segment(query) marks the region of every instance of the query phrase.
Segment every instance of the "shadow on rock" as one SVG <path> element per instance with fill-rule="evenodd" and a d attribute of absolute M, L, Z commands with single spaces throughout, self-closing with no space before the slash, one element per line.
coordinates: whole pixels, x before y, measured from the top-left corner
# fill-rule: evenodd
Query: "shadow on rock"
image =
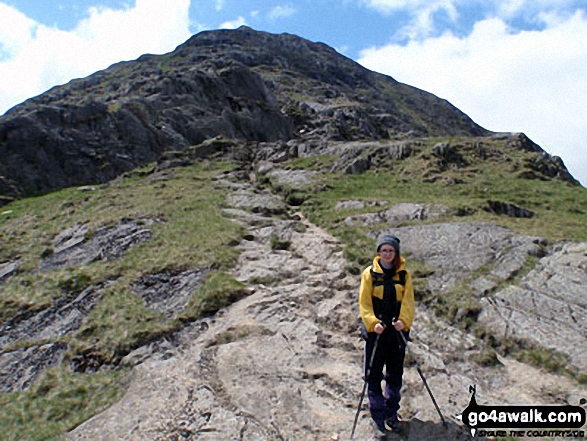
<path fill-rule="evenodd" d="M 446 426 L 441 423 L 429 421 L 423 421 L 416 419 L 403 422 L 401 434 L 389 433 L 380 440 L 399 441 L 447 441 L 470 440 L 472 435 L 468 429 L 453 422 L 448 422 Z"/>

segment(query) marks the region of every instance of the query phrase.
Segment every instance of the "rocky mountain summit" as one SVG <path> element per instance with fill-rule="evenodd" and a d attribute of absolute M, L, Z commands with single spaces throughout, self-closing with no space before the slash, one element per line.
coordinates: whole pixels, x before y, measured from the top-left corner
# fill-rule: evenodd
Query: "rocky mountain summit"
<path fill-rule="evenodd" d="M 469 386 L 477 385 L 477 402 L 490 404 L 577 405 L 586 397 L 587 311 L 584 289 L 587 284 L 587 195 L 557 157 L 550 156 L 523 134 L 496 134 L 480 127 L 444 100 L 365 69 L 326 46 L 289 35 L 273 35 L 245 28 L 200 33 L 166 56 L 147 55 L 57 88 L 13 108 L 0 119 L 0 192 L 6 205 L 0 215 L 0 424 L 6 439 L 135 440 L 348 440 L 363 383 L 357 300 L 360 270 L 370 263 L 379 234 L 396 234 L 415 280 L 417 309 L 405 372 L 401 417 L 408 421 L 401 435 L 387 434 L 391 440 L 463 440 L 471 437 L 457 417 L 469 405 Z M 364 403 L 354 439 L 379 439 Z M 414 366 L 420 365 L 448 423 L 444 426 Z"/>
<path fill-rule="evenodd" d="M 135 61 L 116 64 L 105 70 L 54 88 L 9 110 L 0 120 L 0 195 L 6 201 L 19 197 L 76 185 L 104 183 L 129 170 L 155 160 L 168 151 L 185 150 L 215 136 L 258 142 L 283 141 L 301 138 L 319 144 L 330 141 L 426 136 L 481 136 L 490 134 L 445 100 L 366 69 L 323 44 L 313 43 L 293 35 L 273 35 L 243 27 L 233 31 L 211 31 L 198 34 L 169 54 L 159 56 L 145 55 Z M 562 163 L 552 162 L 552 172 L 572 179 Z"/>

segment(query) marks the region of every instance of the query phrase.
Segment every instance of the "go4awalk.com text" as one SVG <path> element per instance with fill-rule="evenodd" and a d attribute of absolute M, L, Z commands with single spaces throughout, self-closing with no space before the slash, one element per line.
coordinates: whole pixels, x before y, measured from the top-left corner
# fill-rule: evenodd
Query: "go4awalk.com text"
<path fill-rule="evenodd" d="M 567 405 L 563 406 L 558 405 L 544 406 L 493 406 L 476 404 L 476 391 L 473 385 L 470 389 L 472 394 L 470 403 L 462 414 L 462 422 L 470 428 L 473 436 L 487 437 L 568 438 L 581 439 L 585 437 L 585 425 L 587 421 L 586 411 L 583 407 Z M 585 404 L 585 400 L 581 400 L 581 404 Z"/>
<path fill-rule="evenodd" d="M 513 430 L 478 430 L 475 436 L 482 437 L 493 437 L 534 438 L 561 438 L 580 439 L 585 438 L 585 430 Z"/>

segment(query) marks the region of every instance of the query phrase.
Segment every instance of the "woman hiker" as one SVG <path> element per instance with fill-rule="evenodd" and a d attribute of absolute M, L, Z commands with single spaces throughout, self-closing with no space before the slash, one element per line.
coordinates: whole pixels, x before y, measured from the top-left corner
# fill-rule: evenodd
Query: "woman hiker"
<path fill-rule="evenodd" d="M 407 339 L 414 316 L 414 294 L 411 275 L 405 268 L 405 259 L 400 256 L 400 241 L 396 236 L 386 235 L 379 238 L 373 264 L 365 269 L 362 274 L 359 297 L 360 314 L 366 333 L 365 360 L 365 377 L 368 384 L 368 395 L 371 417 L 380 431 L 385 433 L 387 427 L 396 432 L 401 432 L 401 425 L 397 415 L 400 405 L 405 346 L 398 332 L 403 332 Z M 371 368 L 368 366 L 375 346 L 376 348 Z M 385 392 L 383 392 L 381 382 L 385 379 Z M 385 377 L 383 372 L 385 366 Z"/>

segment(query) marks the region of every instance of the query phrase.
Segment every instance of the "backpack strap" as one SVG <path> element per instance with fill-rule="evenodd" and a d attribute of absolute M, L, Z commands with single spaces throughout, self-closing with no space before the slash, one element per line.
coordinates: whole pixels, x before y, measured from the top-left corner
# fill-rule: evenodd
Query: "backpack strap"
<path fill-rule="evenodd" d="M 407 271 L 406 270 L 402 270 L 398 272 L 399 280 L 399 284 L 403 286 L 405 286 L 406 281 Z"/>

